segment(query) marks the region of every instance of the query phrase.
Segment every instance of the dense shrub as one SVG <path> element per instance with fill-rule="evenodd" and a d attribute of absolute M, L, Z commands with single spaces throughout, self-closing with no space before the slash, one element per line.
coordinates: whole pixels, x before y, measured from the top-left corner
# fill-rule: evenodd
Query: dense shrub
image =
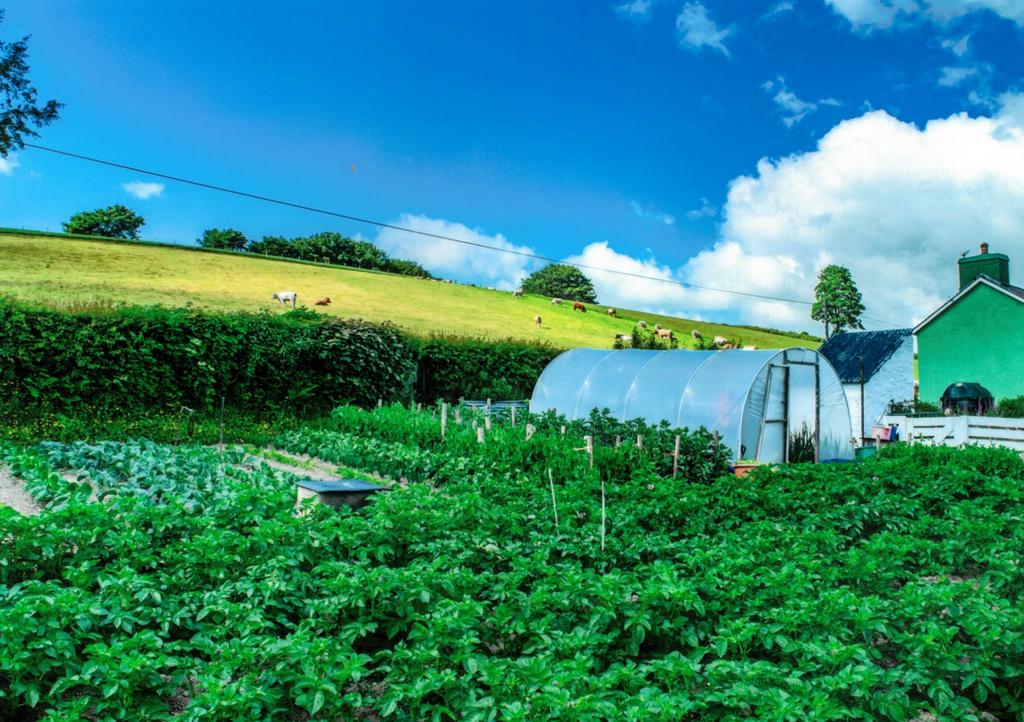
<path fill-rule="evenodd" d="M 995 416 L 1014 418 L 1024 418 L 1024 396 L 1020 396 L 1012 398 L 1002 399 L 997 404 Z"/>
<path fill-rule="evenodd" d="M 260 240 L 250 242 L 247 249 L 250 253 L 283 257 L 414 276 L 430 278 L 431 274 L 421 265 L 412 261 L 391 258 L 387 253 L 370 242 L 353 239 L 335 232 L 322 232 L 309 236 L 289 239 L 281 236 L 265 236 Z"/>
<path fill-rule="evenodd" d="M 416 397 L 429 402 L 439 399 L 453 401 L 462 398 L 522 399 L 530 397 L 537 379 L 545 367 L 560 351 L 547 345 L 525 343 L 512 340 L 496 342 L 468 338 L 437 336 L 419 342 L 419 370 L 416 388 Z"/>
<path fill-rule="evenodd" d="M 331 319 L 301 311 L 278 316 L 267 314 L 204 314 L 184 309 L 128 308 L 114 312 L 72 314 L 0 304 L 0 404 L 9 411 L 29 408 L 57 412 L 71 410 L 76 414 L 149 409 L 214 409 L 224 397 L 226 405 L 239 410 L 286 408 L 298 414 L 326 410 L 340 403 L 373 404 L 379 398 L 394 400 L 410 398 L 415 370 L 414 348 L 393 326 Z"/>

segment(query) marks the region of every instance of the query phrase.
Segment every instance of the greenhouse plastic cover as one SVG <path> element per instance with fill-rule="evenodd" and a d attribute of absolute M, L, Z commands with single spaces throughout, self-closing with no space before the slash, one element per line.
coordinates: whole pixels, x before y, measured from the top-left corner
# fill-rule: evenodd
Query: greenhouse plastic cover
<path fill-rule="evenodd" d="M 763 350 L 686 351 L 606 350 L 580 348 L 565 352 L 553 360 L 538 379 L 530 404 L 531 412 L 555 411 L 572 420 L 587 417 L 593 409 L 608 409 L 618 420 L 642 419 L 652 424 L 667 420 L 673 427 L 719 431 L 722 442 L 732 449 L 735 457 L 771 462 L 785 461 L 785 440 L 805 427 L 813 432 L 815 421 L 815 364 L 818 370 L 819 456 L 821 460 L 853 458 L 851 423 L 845 394 L 839 378 L 826 359 L 813 350 L 802 348 Z"/>

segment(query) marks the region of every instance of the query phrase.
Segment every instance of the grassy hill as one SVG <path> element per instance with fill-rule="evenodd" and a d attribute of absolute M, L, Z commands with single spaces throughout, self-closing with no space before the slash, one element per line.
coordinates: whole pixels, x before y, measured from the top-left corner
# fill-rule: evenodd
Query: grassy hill
<path fill-rule="evenodd" d="M 744 327 L 707 323 L 617 308 L 619 318 L 611 319 L 603 306 L 591 306 L 588 313 L 573 312 L 569 305 L 554 306 L 543 296 L 516 298 L 507 293 L 392 274 L 154 244 L 75 238 L 59 235 L 0 230 L 0 293 L 17 301 L 68 309 L 117 304 L 182 306 L 187 303 L 213 310 L 241 311 L 284 310 L 270 295 L 278 290 L 295 290 L 301 304 L 327 314 L 391 322 L 416 335 L 455 334 L 495 339 L 512 338 L 547 342 L 559 347 L 610 347 L 616 334 L 629 333 L 639 319 L 673 329 L 683 345 L 693 344 L 689 333 L 694 328 L 707 337 L 721 335 L 763 348 L 818 345 L 816 341 Z M 325 295 L 333 300 L 329 307 L 315 307 L 312 302 Z M 534 327 L 534 314 L 542 315 L 542 328 Z"/>

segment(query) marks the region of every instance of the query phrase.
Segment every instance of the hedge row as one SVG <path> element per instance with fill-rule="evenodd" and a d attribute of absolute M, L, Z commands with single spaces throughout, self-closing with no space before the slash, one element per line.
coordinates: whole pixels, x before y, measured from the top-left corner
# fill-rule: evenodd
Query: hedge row
<path fill-rule="evenodd" d="M 391 325 L 336 319 L 301 310 L 283 314 L 210 314 L 184 309 L 145 307 L 96 312 L 72 313 L 0 303 L 0 411 L 83 412 L 103 413 L 146 410 L 213 409 L 224 399 L 228 407 L 242 411 L 286 410 L 297 414 L 317 414 L 344 403 L 371 405 L 379 399 L 394 401 L 453 399 L 461 397 L 528 397 L 539 373 L 557 351 L 552 348 L 509 342 L 495 344 L 456 338 L 415 339 Z"/>

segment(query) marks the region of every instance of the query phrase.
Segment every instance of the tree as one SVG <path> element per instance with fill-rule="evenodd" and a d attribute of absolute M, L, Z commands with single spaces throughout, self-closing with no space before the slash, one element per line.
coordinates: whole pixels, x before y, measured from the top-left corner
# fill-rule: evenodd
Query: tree
<path fill-rule="evenodd" d="M 523 282 L 522 287 L 524 292 L 577 301 L 593 303 L 597 302 L 596 294 L 592 281 L 577 268 L 563 264 L 551 264 L 533 273 Z"/>
<path fill-rule="evenodd" d="M 116 204 L 109 207 L 77 213 L 62 225 L 66 233 L 71 233 L 129 239 L 139 239 L 138 231 L 145 223 L 144 218 L 123 205 Z"/>
<path fill-rule="evenodd" d="M 811 311 L 811 319 L 825 323 L 825 337 L 829 339 L 830 325 L 835 333 L 841 332 L 844 328 L 863 329 L 860 317 L 865 309 L 859 292 L 848 268 L 836 265 L 829 265 L 824 268 L 819 275 L 815 291 L 815 299 Z"/>
<path fill-rule="evenodd" d="M 240 251 L 245 250 L 249 242 L 243 233 L 237 230 L 228 228 L 230 229 L 209 229 L 205 230 L 202 236 L 198 241 L 199 246 L 205 248 Z"/>
<path fill-rule="evenodd" d="M 32 127 L 41 128 L 56 120 L 63 105 L 52 99 L 41 106 L 37 104 L 37 92 L 27 77 L 30 68 L 27 63 L 28 51 L 28 36 L 20 40 L 13 42 L 0 41 L 0 157 L 6 156 L 9 152 L 24 147 L 24 138 L 39 137 Z M 4 11 L 0 9 L 0 25 L 4 17 Z"/>

